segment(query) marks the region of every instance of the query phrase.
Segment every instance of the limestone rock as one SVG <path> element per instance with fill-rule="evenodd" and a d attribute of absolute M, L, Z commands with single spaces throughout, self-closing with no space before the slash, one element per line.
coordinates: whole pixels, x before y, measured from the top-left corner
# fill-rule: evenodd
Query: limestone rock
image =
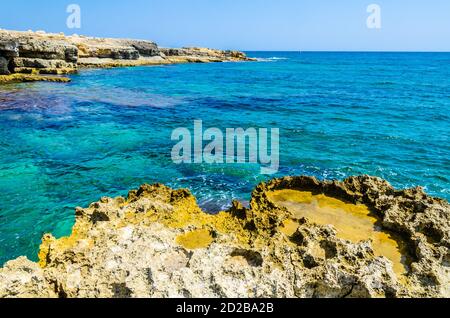
<path fill-rule="evenodd" d="M 0 30 L 0 57 L 7 59 L 1 61 L 0 75 L 7 75 L 11 72 L 36 75 L 43 74 L 51 74 L 55 75 L 72 73 L 77 71 L 78 67 L 100 67 L 104 68 L 111 67 L 150 65 L 159 65 L 179 63 L 202 63 L 232 61 L 246 61 L 251 60 L 246 57 L 244 53 L 232 51 L 226 51 L 198 48 L 170 49 L 161 50 L 156 43 L 150 41 L 125 39 L 101 38 L 74 35 L 66 36 L 62 33 L 54 34 L 41 31 L 34 32 L 32 31 L 24 32 Z"/>
<path fill-rule="evenodd" d="M 43 270 L 37 264 L 30 261 L 26 257 L 21 257 L 13 261 L 8 262 L 0 271 L 0 297 L 17 298 L 52 298 L 56 296 L 47 280 L 45 279 Z"/>
<path fill-rule="evenodd" d="M 161 53 L 162 53 L 169 59 L 174 57 L 179 58 L 184 58 L 188 61 L 199 62 L 205 62 L 203 63 L 212 62 L 235 61 L 252 61 L 255 59 L 248 58 L 244 53 L 236 51 L 229 51 L 217 50 L 206 48 L 201 48 L 194 47 L 190 48 L 182 48 L 178 49 L 170 48 L 160 48 Z"/>
<path fill-rule="evenodd" d="M 50 69 L 76 69 L 76 64 L 71 62 L 66 62 L 65 60 L 55 59 L 47 60 L 49 59 L 32 58 L 28 58 L 18 57 L 12 59 L 12 64 L 15 69 L 19 68 Z"/>
<path fill-rule="evenodd" d="M 7 41 L 4 40 L 0 41 L 0 56 L 9 57 L 15 57 L 19 56 L 19 52 L 18 43 L 14 41 Z"/>
<path fill-rule="evenodd" d="M 30 39 L 19 44 L 19 56 L 27 58 L 38 58 L 52 60 L 64 60 L 68 62 L 77 62 L 77 48 L 74 46 L 63 42 L 55 41 L 38 40 L 34 39 Z"/>
<path fill-rule="evenodd" d="M 0 38 L 0 75 L 9 75 L 10 73 L 10 59 L 19 55 L 18 44 L 18 43 L 13 41 L 7 40 L 1 40 Z"/>
<path fill-rule="evenodd" d="M 148 41 L 136 40 L 122 40 L 121 42 L 134 48 L 138 51 L 141 56 L 146 57 L 158 56 L 160 55 L 160 51 L 156 43 Z"/>
<path fill-rule="evenodd" d="M 8 60 L 4 57 L 0 56 L 0 75 L 9 75 L 10 73 L 8 66 L 9 64 Z"/>
<path fill-rule="evenodd" d="M 25 284 L 19 289 L 16 277 L 24 272 L 23 258 L 10 262 L 0 273 L 0 297 L 34 295 L 71 297 L 449 297 L 449 249 L 448 245 L 450 206 L 446 201 L 429 197 L 420 189 L 398 191 L 381 179 L 363 176 L 342 181 L 321 181 L 307 177 L 294 177 L 279 179 L 259 185 L 253 193 L 249 209 L 236 202 L 230 210 L 214 215 L 204 213 L 198 206 L 194 197 L 186 190 L 173 190 L 162 185 L 146 185 L 130 192 L 127 198 L 104 198 L 86 208 L 77 208 L 75 225 L 71 237 L 56 239 L 50 235 L 44 236 L 39 255 L 40 270 L 36 264 L 26 263 L 36 284 Z M 291 189 L 323 194 L 348 202 L 365 204 L 377 214 L 382 228 L 400 234 L 410 253 L 410 269 L 404 277 L 398 277 L 389 258 L 375 256 L 370 240 L 355 243 L 339 238 L 333 226 L 321 226 L 303 218 L 289 233 L 281 229 L 291 216 L 290 211 L 277 205 L 269 199 L 268 193 L 279 189 Z"/>
<path fill-rule="evenodd" d="M 9 69 L 15 73 L 35 73 L 56 74 L 72 72 L 76 70 L 76 65 L 78 58 L 78 49 L 73 45 L 66 41 L 64 37 L 43 33 L 16 32 L 14 31 L 0 31 L 0 41 L 3 45 L 0 44 L 0 53 L 7 49 L 11 52 L 7 55 L 12 58 Z M 21 64 L 27 64 L 26 66 Z"/>
<path fill-rule="evenodd" d="M 0 84 L 18 83 L 23 82 L 33 82 L 42 81 L 60 83 L 67 83 L 71 81 L 71 79 L 67 77 L 58 76 L 50 75 L 25 74 L 21 73 L 14 73 L 16 74 L 6 75 L 0 75 Z"/>

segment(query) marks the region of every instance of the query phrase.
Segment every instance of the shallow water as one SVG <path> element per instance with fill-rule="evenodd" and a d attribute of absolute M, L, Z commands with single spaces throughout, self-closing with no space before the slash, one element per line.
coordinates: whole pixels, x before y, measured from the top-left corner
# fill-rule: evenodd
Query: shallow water
<path fill-rule="evenodd" d="M 35 260 L 41 236 L 48 231 L 60 236 L 69 234 L 74 221 L 74 207 L 87 205 L 105 195 L 112 196 L 122 195 L 144 183 L 162 182 L 174 187 L 189 187 L 198 198 L 203 209 L 215 212 L 229 205 L 232 199 L 248 200 L 255 185 L 271 177 L 261 176 L 259 165 L 174 165 L 170 159 L 172 129 L 179 127 L 192 127 L 194 119 L 202 119 L 205 127 L 233 128 L 242 127 L 279 127 L 281 136 L 281 167 L 278 175 L 311 175 L 322 179 L 367 174 L 383 177 L 398 187 L 425 186 L 428 193 L 449 199 L 450 133 L 450 54 L 356 53 L 266 53 L 248 53 L 265 60 L 253 63 L 199 64 L 84 71 L 73 76 L 71 84 L 45 83 L 20 84 L 0 86 L 0 189 L 2 196 L 0 203 L 0 263 L 23 254 Z"/>
<path fill-rule="evenodd" d="M 293 220 L 297 220 L 302 218 L 306 218 L 312 222 L 321 225 L 331 225 L 337 230 L 337 237 L 356 243 L 364 241 L 371 240 L 373 249 L 376 256 L 383 256 L 389 259 L 393 264 L 393 268 L 395 273 L 400 276 L 405 275 L 408 270 L 406 257 L 402 242 L 391 233 L 383 231 L 377 224 L 379 220 L 371 213 L 367 206 L 360 204 L 357 205 L 344 202 L 340 200 L 322 195 L 314 195 L 310 192 L 305 192 L 293 190 L 282 190 L 269 193 L 269 199 L 276 204 L 289 210 L 293 215 Z M 287 223 L 284 229 L 285 233 L 292 235 L 298 226 L 295 221 L 291 223 Z"/>

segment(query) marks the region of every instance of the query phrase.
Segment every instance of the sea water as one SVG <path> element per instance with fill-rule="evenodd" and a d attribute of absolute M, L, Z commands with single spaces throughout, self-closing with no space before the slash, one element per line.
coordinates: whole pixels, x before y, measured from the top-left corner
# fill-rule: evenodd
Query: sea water
<path fill-rule="evenodd" d="M 248 52 L 249 56 L 259 58 L 258 62 L 195 64 L 98 70 L 86 70 L 71 76 L 72 83 L 32 83 L 0 86 L 0 264 L 23 254 L 34 260 L 43 234 L 49 232 L 58 237 L 68 235 L 74 222 L 74 207 L 87 205 L 103 196 L 120 196 L 144 183 L 160 182 L 176 188 L 187 187 L 196 195 L 202 208 L 211 213 L 227 208 L 233 198 L 248 202 L 252 189 L 260 182 L 277 176 L 294 175 L 311 175 L 323 179 L 341 179 L 353 175 L 368 174 L 385 178 L 398 188 L 424 186 L 427 193 L 450 200 L 450 53 L 346 53 Z M 193 128 L 193 120 L 202 120 L 205 128 L 280 128 L 280 168 L 277 175 L 264 176 L 258 164 L 194 164 L 176 165 L 171 161 L 172 131 L 179 127 Z"/>

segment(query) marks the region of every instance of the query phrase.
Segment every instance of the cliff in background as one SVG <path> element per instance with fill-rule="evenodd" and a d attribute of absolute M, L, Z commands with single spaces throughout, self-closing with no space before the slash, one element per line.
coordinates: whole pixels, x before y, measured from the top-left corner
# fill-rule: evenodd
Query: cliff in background
<path fill-rule="evenodd" d="M 76 35 L 68 36 L 62 34 L 52 34 L 41 31 L 35 32 L 25 32 L 0 30 L 0 83 L 15 79 L 20 80 L 21 78 L 31 80 L 33 75 L 40 75 L 36 79 L 55 78 L 42 76 L 43 75 L 58 75 L 74 73 L 81 67 L 107 67 L 153 65 L 181 63 L 199 63 L 237 61 L 251 61 L 244 53 L 235 51 L 225 51 L 202 48 L 193 48 L 171 49 L 161 48 L 154 42 L 139 40 L 84 37 Z M 29 76 L 21 76 L 5 77 L 11 74 L 26 74 Z"/>
<path fill-rule="evenodd" d="M 129 193 L 128 198 L 104 198 L 86 208 L 76 208 L 76 222 L 71 237 L 56 239 L 50 235 L 44 236 L 39 255 L 39 263 L 32 262 L 23 257 L 8 263 L 0 271 L 0 297 L 450 297 L 450 204 L 446 201 L 427 196 L 421 188 L 398 191 L 385 181 L 378 178 L 363 176 L 350 178 L 342 182 L 334 181 L 321 182 L 311 177 L 292 177 L 275 180 L 257 187 L 252 196 L 250 207 L 246 208 L 235 201 L 231 210 L 214 215 L 206 214 L 198 206 L 194 197 L 186 190 L 173 190 L 161 185 L 146 185 Z M 355 243 L 338 237 L 335 228 L 330 225 L 319 225 L 306 218 L 292 221 L 293 216 L 288 209 L 275 205 L 268 193 L 284 189 L 292 189 L 321 194 L 355 204 L 364 204 L 376 215 L 381 230 L 400 235 L 409 270 L 400 276 L 394 272 L 392 262 L 384 256 L 376 256 L 370 240 Z"/>

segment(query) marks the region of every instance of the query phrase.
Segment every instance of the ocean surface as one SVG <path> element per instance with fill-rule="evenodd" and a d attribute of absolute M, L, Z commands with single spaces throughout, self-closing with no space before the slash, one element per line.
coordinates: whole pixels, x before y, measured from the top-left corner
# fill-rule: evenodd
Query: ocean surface
<path fill-rule="evenodd" d="M 326 53 L 248 52 L 249 56 L 260 58 L 258 62 L 243 63 L 196 64 L 83 71 L 73 76 L 71 84 L 45 83 L 17 84 L 0 87 L 0 263 L 24 254 L 35 261 L 42 234 L 49 232 L 58 237 L 68 235 L 74 222 L 74 207 L 86 206 L 102 197 L 123 195 L 142 184 L 160 182 L 176 188 L 185 187 L 191 189 L 205 210 L 214 213 L 228 206 L 233 198 L 248 202 L 252 189 L 260 182 L 276 176 L 295 175 L 312 175 L 322 179 L 342 179 L 351 175 L 368 174 L 385 178 L 398 188 L 422 186 L 432 195 L 450 199 L 450 53 Z M 260 175 L 260 165 L 210 165 L 206 164 L 176 165 L 171 161 L 171 150 L 175 143 L 171 139 L 173 128 L 181 127 L 192 128 L 195 119 L 201 119 L 205 128 L 280 128 L 280 172 L 274 176 Z"/>

